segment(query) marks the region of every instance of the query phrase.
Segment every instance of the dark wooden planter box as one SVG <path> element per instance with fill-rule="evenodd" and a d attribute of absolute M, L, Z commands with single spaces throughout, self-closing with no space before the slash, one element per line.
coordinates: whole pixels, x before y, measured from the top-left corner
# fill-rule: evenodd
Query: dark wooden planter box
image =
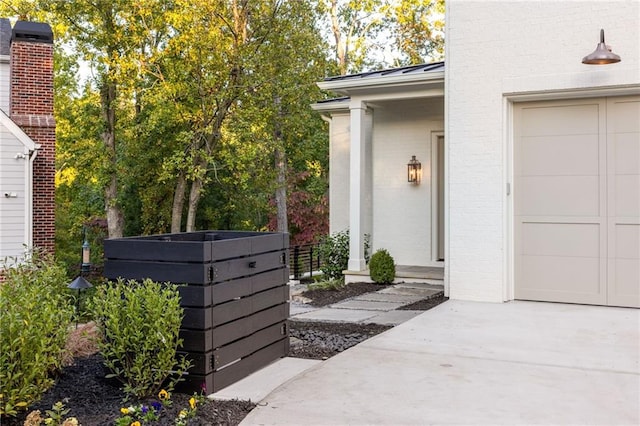
<path fill-rule="evenodd" d="M 259 369 L 275 360 L 288 354 L 289 346 L 287 319 L 289 315 L 288 260 L 289 234 L 231 231 L 204 231 L 197 232 L 125 238 L 106 240 L 104 244 L 105 261 L 104 276 L 112 280 L 119 278 L 141 280 L 147 278 L 157 281 L 178 284 L 184 315 L 180 332 L 184 350 L 193 365 L 184 381 L 179 384 L 178 390 L 186 392 L 199 392 L 204 383 L 208 393 L 217 391 Z"/>

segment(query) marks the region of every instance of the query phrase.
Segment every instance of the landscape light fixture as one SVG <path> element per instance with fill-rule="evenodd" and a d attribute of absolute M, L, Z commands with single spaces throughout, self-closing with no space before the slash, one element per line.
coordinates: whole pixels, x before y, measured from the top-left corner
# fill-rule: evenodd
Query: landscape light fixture
<path fill-rule="evenodd" d="M 412 155 L 411 159 L 407 165 L 407 172 L 408 182 L 414 184 L 419 184 L 420 178 L 421 167 L 421 163 L 417 160 L 415 155 Z"/>
<path fill-rule="evenodd" d="M 90 247 L 89 243 L 87 239 L 87 232 L 86 227 L 83 229 L 84 233 L 84 241 L 82 245 L 82 254 L 81 273 L 84 274 L 90 272 L 91 265 L 90 260 Z"/>
<path fill-rule="evenodd" d="M 605 43 L 604 31 L 602 28 L 600 31 L 600 41 L 597 46 L 595 50 L 590 54 L 586 56 L 582 59 L 582 64 L 597 65 L 610 64 L 620 62 L 621 58 L 616 54 L 614 54 L 611 50 Z"/>
<path fill-rule="evenodd" d="M 81 293 L 83 289 L 87 289 L 93 287 L 91 283 L 87 281 L 84 277 L 79 276 L 71 282 L 68 286 L 70 289 L 79 291 L 76 300 L 76 329 L 78 328 L 78 324 L 80 313 L 80 309 L 79 311 L 80 305 Z"/>

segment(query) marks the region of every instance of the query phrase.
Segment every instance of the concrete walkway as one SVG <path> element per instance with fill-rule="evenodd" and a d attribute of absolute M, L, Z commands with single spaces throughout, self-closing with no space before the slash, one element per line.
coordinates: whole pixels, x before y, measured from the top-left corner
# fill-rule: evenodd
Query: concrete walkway
<path fill-rule="evenodd" d="M 486 425 L 501 424 L 571 424 L 640 425 L 640 310 L 604 307 L 528 302 L 494 304 L 474 302 L 448 301 L 301 373 L 271 392 L 243 421 L 243 425 L 275 424 L 279 425 L 446 424 Z"/>

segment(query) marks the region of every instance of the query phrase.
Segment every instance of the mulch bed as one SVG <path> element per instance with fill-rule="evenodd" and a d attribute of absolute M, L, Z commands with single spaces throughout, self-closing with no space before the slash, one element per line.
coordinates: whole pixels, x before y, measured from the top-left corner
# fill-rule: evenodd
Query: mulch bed
<path fill-rule="evenodd" d="M 302 296 L 311 300 L 310 306 L 321 307 L 336 303 L 346 299 L 367 293 L 381 290 L 391 286 L 372 283 L 357 282 L 345 285 L 338 289 L 328 289 L 330 290 L 318 289 L 308 290 L 302 293 Z"/>
<path fill-rule="evenodd" d="M 66 408 L 70 410 L 66 417 L 76 417 L 82 426 L 104 426 L 113 425 L 115 420 L 119 417 L 121 408 L 141 403 L 149 405 L 153 400 L 134 402 L 124 402 L 125 395 L 119 388 L 119 382 L 105 378 L 106 372 L 102 363 L 102 358 L 98 353 L 90 356 L 75 359 L 74 364 L 63 369 L 54 386 L 45 393 L 42 399 L 22 415 L 16 418 L 2 419 L 2 425 L 14 426 L 22 425 L 27 414 L 34 410 L 40 410 L 44 417 L 45 410 L 51 410 L 52 405 L 59 401 L 63 402 Z M 247 401 L 207 401 L 198 407 L 196 418 L 190 420 L 189 425 L 199 426 L 212 425 L 238 425 L 255 405 Z M 164 426 L 173 425 L 180 411 L 188 407 L 191 395 L 174 393 L 171 396 L 172 406 L 161 409 L 161 420 L 155 424 Z"/>
<path fill-rule="evenodd" d="M 325 360 L 375 335 L 392 328 L 393 326 L 373 324 L 336 323 L 301 321 L 290 321 L 291 348 L 288 356 L 299 358 Z"/>
<path fill-rule="evenodd" d="M 442 295 L 437 297 L 427 299 L 423 299 L 411 304 L 400 307 L 395 310 L 416 310 L 425 311 L 430 309 L 448 300 L 449 298 Z"/>
<path fill-rule="evenodd" d="M 63 368 L 54 386 L 45 393 L 42 399 L 17 418 L 2 419 L 1 424 L 11 426 L 23 425 L 26 415 L 33 410 L 39 410 L 43 413 L 51 408 L 54 403 L 62 401 L 69 410 L 67 417 L 76 417 L 82 426 L 110 426 L 120 415 L 120 408 L 134 404 L 125 401 L 125 395 L 119 388 L 119 382 L 105 378 L 106 373 L 99 354 L 75 358 L 73 364 Z M 290 321 L 290 333 L 293 339 L 289 356 L 302 358 L 323 360 L 335 355 L 346 349 L 390 328 L 391 326 L 371 324 L 337 323 Z M 189 425 L 197 426 L 214 425 L 238 425 L 255 406 L 251 401 L 209 401 L 199 406 L 196 418 L 190 420 Z M 380 290 L 390 286 L 368 283 L 353 283 L 336 290 L 322 290 L 318 289 L 305 291 L 302 296 L 311 299 L 310 305 L 318 307 L 325 306 L 359 295 Z M 188 407 L 190 395 L 174 393 L 171 397 L 172 407 L 163 408 L 163 415 L 157 425 L 173 425 L 180 410 Z M 398 309 L 427 310 L 449 299 L 441 296 L 435 298 L 422 300 Z M 142 402 L 149 404 L 152 400 Z"/>

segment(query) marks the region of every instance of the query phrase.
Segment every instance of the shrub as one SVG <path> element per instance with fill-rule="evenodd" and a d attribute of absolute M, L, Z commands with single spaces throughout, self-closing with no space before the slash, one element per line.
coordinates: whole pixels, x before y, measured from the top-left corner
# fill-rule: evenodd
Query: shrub
<path fill-rule="evenodd" d="M 343 276 L 342 272 L 348 268 L 349 250 L 349 231 L 345 230 L 330 235 L 325 238 L 320 245 L 321 269 L 326 279 L 331 280 L 341 280 Z"/>
<path fill-rule="evenodd" d="M 321 263 L 321 270 L 324 274 L 324 278 L 328 280 L 343 280 L 343 271 L 348 269 L 349 251 L 349 230 L 344 230 L 328 236 L 322 241 L 319 248 Z M 364 237 L 365 261 L 369 262 L 369 235 L 365 233 Z"/>
<path fill-rule="evenodd" d="M 10 265 L 5 261 L 2 267 L 5 279 L 0 285 L 0 415 L 13 416 L 41 398 L 42 394 L 54 383 L 50 374 L 60 368 L 69 327 L 73 313 L 73 308 L 67 287 L 67 278 L 63 268 L 55 264 L 50 256 L 35 251 L 27 261 Z"/>
<path fill-rule="evenodd" d="M 147 280 L 142 282 L 117 280 L 119 281 L 99 287 L 92 301 L 91 307 L 101 338 L 98 345 L 106 366 L 112 373 L 108 376 L 117 378 L 123 385 L 123 391 L 138 398 L 150 397 L 157 394 L 167 379 L 166 389 L 171 390 L 190 366 L 189 361 L 183 356 L 180 360 L 176 360 L 176 350 L 183 345 L 178 336 L 183 314 L 177 287 L 168 283 L 163 285 Z"/>
<path fill-rule="evenodd" d="M 370 260 L 369 265 L 371 279 L 376 283 L 392 283 L 395 277 L 395 266 L 393 257 L 384 249 L 380 249 L 373 254 Z"/>

